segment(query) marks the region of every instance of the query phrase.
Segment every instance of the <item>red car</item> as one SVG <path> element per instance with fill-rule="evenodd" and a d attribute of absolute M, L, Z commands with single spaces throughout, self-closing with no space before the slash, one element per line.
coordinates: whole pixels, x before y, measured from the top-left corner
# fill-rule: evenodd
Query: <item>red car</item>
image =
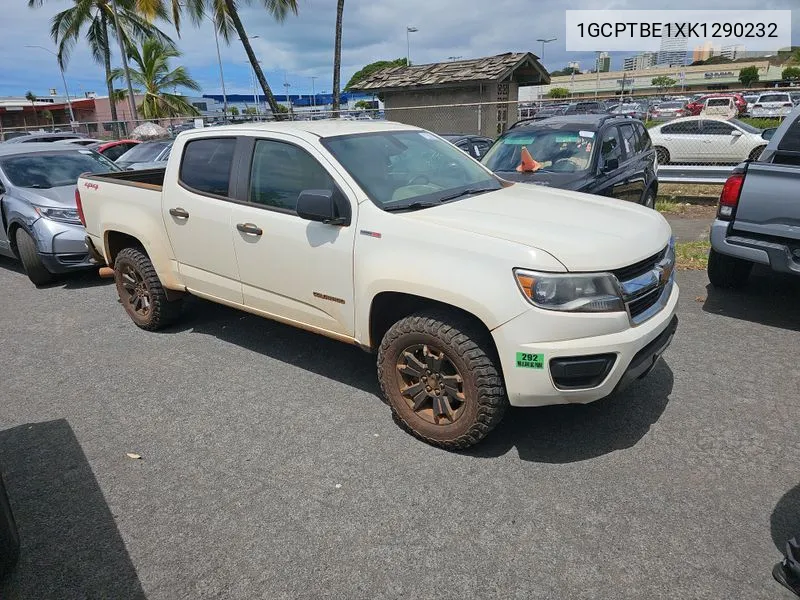
<path fill-rule="evenodd" d="M 687 104 L 686 109 L 691 116 L 698 116 L 702 110 L 706 99 L 711 98 L 725 98 L 732 97 L 737 108 L 739 115 L 745 112 L 747 108 L 747 102 L 740 93 L 718 93 L 716 94 L 706 94 Z"/>
<path fill-rule="evenodd" d="M 126 140 L 119 140 L 94 144 L 89 147 L 109 159 L 115 161 L 123 154 L 136 145 L 141 141 L 125 139 Z"/>

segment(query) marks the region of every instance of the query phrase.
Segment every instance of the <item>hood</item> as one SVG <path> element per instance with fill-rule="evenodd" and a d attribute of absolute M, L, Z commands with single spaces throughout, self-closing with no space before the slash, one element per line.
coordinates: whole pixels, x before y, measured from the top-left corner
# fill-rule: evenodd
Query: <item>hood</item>
<path fill-rule="evenodd" d="M 16 187 L 13 188 L 13 195 L 18 198 L 38 206 L 58 208 L 76 208 L 75 195 L 76 185 L 69 185 L 44 189 Z"/>
<path fill-rule="evenodd" d="M 539 171 L 526 173 L 512 171 L 510 172 L 497 172 L 496 174 L 507 181 L 534 184 L 561 189 L 574 190 L 580 190 L 588 183 L 590 176 L 589 171 L 583 171 L 571 173 Z"/>
<path fill-rule="evenodd" d="M 537 186 L 515 184 L 506 188 L 406 214 L 410 218 L 433 223 L 443 226 L 510 241 L 542 250 L 554 256 L 570 271 L 602 271 L 628 266 L 656 254 L 667 245 L 671 236 L 671 229 L 666 221 L 658 212 L 627 202 L 592 195 Z"/>

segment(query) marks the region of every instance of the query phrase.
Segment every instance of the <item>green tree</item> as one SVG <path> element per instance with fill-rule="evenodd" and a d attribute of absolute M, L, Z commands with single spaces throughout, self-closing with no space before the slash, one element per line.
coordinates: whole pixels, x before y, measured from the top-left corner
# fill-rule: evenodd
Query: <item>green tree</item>
<path fill-rule="evenodd" d="M 54 117 L 52 113 L 49 109 L 45 109 L 42 113 L 42 117 L 43 117 L 46 123 L 50 123 L 51 128 L 54 128 Z"/>
<path fill-rule="evenodd" d="M 144 118 L 149 120 L 170 117 L 199 115 L 199 111 L 182 96 L 167 90 L 174 90 L 179 87 L 199 91 L 200 86 L 188 73 L 182 65 L 170 70 L 168 60 L 174 58 L 178 58 L 182 55 L 176 48 L 166 45 L 155 39 L 144 40 L 141 49 L 132 46 L 128 51 L 132 64 L 129 70 L 132 81 L 143 89 L 144 97 L 138 109 L 139 114 Z M 111 80 L 124 77 L 124 70 L 119 68 L 112 70 Z"/>
<path fill-rule="evenodd" d="M 781 76 L 782 80 L 787 80 L 791 81 L 800 79 L 800 67 L 790 66 L 783 69 Z"/>
<path fill-rule="evenodd" d="M 561 76 L 567 76 L 575 74 L 581 74 L 581 70 L 575 67 L 571 67 L 567 66 L 560 70 L 554 71 L 550 73 L 550 77 Z"/>
<path fill-rule="evenodd" d="M 79 38 L 85 36 L 93 58 L 96 62 L 103 65 L 109 100 L 112 121 L 118 120 L 111 76 L 111 58 L 112 46 L 111 37 L 121 37 L 126 47 L 130 47 L 134 41 L 143 41 L 149 38 L 154 38 L 165 44 L 174 45 L 171 39 L 153 24 L 152 19 L 156 18 L 167 19 L 166 11 L 161 10 L 145 15 L 138 12 L 136 0 L 117 0 L 117 15 L 121 31 L 116 30 L 113 8 L 110 0 L 70 0 L 72 6 L 56 14 L 51 21 L 51 36 L 57 46 L 58 61 L 62 68 L 66 68 L 72 51 Z M 28 7 L 41 7 L 47 0 L 28 0 Z"/>
<path fill-rule="evenodd" d="M 371 63 L 364 66 L 351 77 L 344 89 L 346 91 L 351 90 L 359 81 L 376 72 L 385 68 L 396 67 L 403 67 L 407 66 L 407 58 L 399 58 L 394 60 L 382 60 Z"/>
<path fill-rule="evenodd" d="M 340 89 L 341 55 L 342 27 L 344 4 L 344 0 L 337 0 L 337 11 L 335 31 L 334 57 L 333 76 L 333 91 L 332 110 L 336 113 L 340 107 Z"/>
<path fill-rule="evenodd" d="M 32 91 L 28 90 L 25 95 L 26 100 L 27 100 L 31 103 L 34 117 L 35 125 L 38 126 L 38 115 L 36 110 L 35 103 L 38 98 Z"/>
<path fill-rule="evenodd" d="M 240 114 L 239 111 L 238 107 L 234 106 L 232 106 L 229 108 L 229 112 L 231 116 L 235 117 L 239 115 Z"/>
<path fill-rule="evenodd" d="M 239 38 L 273 115 L 277 118 L 281 111 L 255 54 L 239 13 L 242 6 L 253 4 L 255 0 L 137 0 L 141 3 L 146 2 L 150 5 L 164 6 L 168 3 L 172 6 L 173 10 L 179 12 L 186 12 L 195 24 L 201 23 L 205 15 L 212 17 L 219 33 L 228 45 L 232 39 Z M 296 15 L 298 11 L 297 0 L 257 0 L 257 4 L 261 4 L 276 22 L 283 22 L 290 13 Z"/>
<path fill-rule="evenodd" d="M 373 104 L 369 101 L 363 100 L 359 100 L 354 103 L 354 108 L 368 110 L 373 108 Z"/>
<path fill-rule="evenodd" d="M 547 96 L 551 98 L 565 98 L 569 96 L 570 92 L 568 88 L 560 87 L 554 87 L 548 92 Z"/>
<path fill-rule="evenodd" d="M 662 92 L 668 88 L 675 86 L 678 81 L 666 75 L 662 75 L 655 77 L 651 80 L 651 84 L 656 87 Z"/>
<path fill-rule="evenodd" d="M 754 83 L 759 82 L 759 77 L 758 68 L 755 66 L 750 66 L 740 70 L 738 80 L 746 87 L 750 87 Z"/>
<path fill-rule="evenodd" d="M 795 64 L 800 64 L 800 46 L 793 46 L 779 50 L 777 54 L 782 63 L 790 65 Z"/>

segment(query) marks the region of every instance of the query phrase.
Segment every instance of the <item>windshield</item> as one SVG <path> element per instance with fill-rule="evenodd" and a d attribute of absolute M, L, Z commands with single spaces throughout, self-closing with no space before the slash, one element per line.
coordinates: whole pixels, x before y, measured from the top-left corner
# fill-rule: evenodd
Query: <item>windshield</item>
<path fill-rule="evenodd" d="M 119 162 L 129 163 L 144 162 L 150 162 L 155 161 L 158 156 L 170 143 L 168 140 L 162 142 L 142 143 L 135 146 L 126 152 L 116 160 Z"/>
<path fill-rule="evenodd" d="M 590 166 L 595 133 L 591 131 L 560 129 L 541 129 L 537 131 L 521 131 L 509 133 L 493 145 L 482 160 L 483 164 L 495 172 L 562 172 L 569 173 L 587 170 Z"/>
<path fill-rule="evenodd" d="M 664 102 L 666 103 L 662 103 L 657 106 L 658 109 L 669 109 L 680 108 L 684 107 L 682 102 Z"/>
<path fill-rule="evenodd" d="M 8 156 L 0 161 L 0 167 L 13 185 L 20 187 L 43 189 L 71 185 L 75 185 L 79 176 L 84 172 L 97 173 L 121 170 L 112 162 L 98 154 L 88 150 L 81 150 L 76 152 L 54 153 L 40 153 Z"/>
<path fill-rule="evenodd" d="M 419 207 L 432 203 L 437 203 L 465 193 L 476 193 L 475 190 L 486 191 L 501 188 L 500 182 L 455 146 L 426 131 L 386 131 L 371 133 L 338 136 L 323 139 L 322 143 L 356 181 L 375 204 L 384 209 L 415 205 Z"/>

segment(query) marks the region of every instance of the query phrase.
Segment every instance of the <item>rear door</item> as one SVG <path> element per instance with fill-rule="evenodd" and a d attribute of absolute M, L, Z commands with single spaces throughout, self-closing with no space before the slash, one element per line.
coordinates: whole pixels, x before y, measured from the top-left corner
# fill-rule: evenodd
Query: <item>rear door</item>
<path fill-rule="evenodd" d="M 242 185 L 237 193 L 239 202 L 233 208 L 232 232 L 242 285 L 245 305 L 291 322 L 305 325 L 350 338 L 354 335 L 354 307 L 353 252 L 357 204 L 354 195 L 341 176 L 315 147 L 294 136 L 271 133 L 261 138 L 248 138 L 253 158 L 243 162 L 238 179 Z M 352 225 L 331 225 L 301 219 L 296 212 L 297 199 L 302 190 L 331 190 L 342 202 L 351 204 Z"/>
<path fill-rule="evenodd" d="M 646 168 L 646 157 L 644 153 L 637 151 L 638 143 L 638 137 L 633 123 L 626 123 L 619 126 L 625 157 L 622 167 L 626 171 L 625 199 L 634 202 L 638 203 L 641 199 L 644 193 L 646 182 L 645 172 Z"/>
<path fill-rule="evenodd" d="M 687 120 L 664 125 L 661 129 L 661 133 L 670 156 L 670 162 L 687 162 L 700 161 L 702 156 L 701 144 L 704 142 L 700 132 L 699 120 Z"/>
<path fill-rule="evenodd" d="M 188 140 L 184 146 L 176 182 L 165 188 L 162 204 L 163 219 L 178 265 L 178 269 L 190 291 L 237 304 L 242 304 L 242 295 L 233 243 L 231 188 L 231 175 L 238 138 L 232 136 Z M 176 181 L 173 173 L 171 181 Z"/>
<path fill-rule="evenodd" d="M 626 173 L 622 167 L 625 157 L 622 144 L 617 127 L 611 125 L 600 132 L 600 154 L 598 159 L 596 187 L 592 193 L 615 198 L 624 199 L 630 195 L 626 190 L 627 182 Z M 617 160 L 618 167 L 612 169 L 610 163 Z"/>

